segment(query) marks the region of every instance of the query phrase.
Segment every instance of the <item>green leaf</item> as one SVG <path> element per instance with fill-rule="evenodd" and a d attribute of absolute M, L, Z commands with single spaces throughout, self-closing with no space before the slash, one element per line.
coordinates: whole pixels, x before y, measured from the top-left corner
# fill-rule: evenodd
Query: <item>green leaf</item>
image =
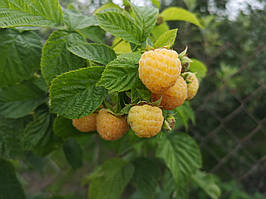
<path fill-rule="evenodd" d="M 108 12 L 97 13 L 96 15 L 99 25 L 106 31 L 117 37 L 119 37 L 129 42 L 131 42 L 139 45 L 142 41 L 142 32 L 139 26 L 136 25 L 134 21 L 127 16 L 117 12 L 108 11 Z"/>
<path fill-rule="evenodd" d="M 22 199 L 26 199 L 25 194 L 21 185 L 18 180 L 15 172 L 15 168 L 13 166 L 9 161 L 2 159 L 0 159 L 0 180 L 1 178 L 0 185 L 0 198 L 3 199 L 13 199 L 17 198 Z"/>
<path fill-rule="evenodd" d="M 105 146 L 106 145 L 112 151 L 118 155 L 122 155 L 134 148 L 136 145 L 137 144 L 144 141 L 144 139 L 142 139 L 135 135 L 135 133 L 130 129 L 121 139 L 110 142 L 110 141 L 101 140 Z"/>
<path fill-rule="evenodd" d="M 158 8 L 160 9 L 160 1 L 158 0 L 152 0 L 153 5 L 154 5 Z"/>
<path fill-rule="evenodd" d="M 160 176 L 160 168 L 157 161 L 153 159 L 153 160 L 148 159 L 144 158 L 137 158 L 134 162 L 134 166 L 135 168 L 133 178 L 133 180 L 136 186 L 138 191 L 142 193 L 143 197 L 141 198 L 154 198 L 156 191 L 156 190 Z"/>
<path fill-rule="evenodd" d="M 107 3 L 103 5 L 99 8 L 95 10 L 94 14 L 96 14 L 103 11 L 107 9 L 117 9 L 122 11 L 122 9 L 117 5 L 111 2 Z"/>
<path fill-rule="evenodd" d="M 185 113 L 184 108 L 183 106 L 179 106 L 181 107 L 177 107 L 174 111 L 176 114 L 176 120 L 179 122 L 176 122 L 176 127 L 178 127 L 182 125 L 184 125 L 184 126 L 187 132 L 189 127 L 188 125 L 188 121 L 189 119 Z"/>
<path fill-rule="evenodd" d="M 89 43 L 87 43 L 83 41 L 76 37 L 71 37 L 73 38 L 69 41 L 67 49 L 74 54 L 85 59 L 89 60 L 105 65 L 116 58 L 116 55 L 112 48 L 103 44 Z"/>
<path fill-rule="evenodd" d="M 166 9 L 161 13 L 161 15 L 165 21 L 173 21 L 177 20 L 184 21 L 195 24 L 196 25 L 201 28 L 203 28 L 202 26 L 194 14 L 182 8 L 174 7 L 170 7 Z"/>
<path fill-rule="evenodd" d="M 12 158 L 22 153 L 22 150 L 21 137 L 24 127 L 23 120 L 21 119 L 16 120 L 14 119 L 9 119 L 1 117 L 0 118 L 0 157 Z"/>
<path fill-rule="evenodd" d="M 41 43 L 41 39 L 36 33 L 27 31 L 21 32 L 14 30 L 0 30 L 0 87 L 8 86 L 9 85 L 13 85 L 24 80 L 30 79 L 35 71 L 37 71 L 40 67 L 41 48 L 42 44 Z"/>
<path fill-rule="evenodd" d="M 88 115 L 94 112 L 102 103 L 104 99 L 107 92 L 103 87 L 96 86 L 97 81 L 99 80 L 104 69 L 104 67 L 89 67 L 65 73 L 59 76 L 55 79 L 53 81 L 50 88 L 51 110 L 56 113 L 69 119 L 78 118 Z"/>
<path fill-rule="evenodd" d="M 32 81 L 32 83 L 36 86 L 41 90 L 46 93 L 48 93 L 49 88 L 48 87 L 44 79 L 40 74 L 40 76 L 38 75 L 39 76 L 35 76 Z"/>
<path fill-rule="evenodd" d="M 151 93 L 145 86 L 139 78 L 138 77 L 138 81 L 135 84 L 133 88 L 131 90 L 131 102 L 144 101 L 142 100 L 149 102 L 151 101 Z"/>
<path fill-rule="evenodd" d="M 78 12 L 72 11 L 74 10 L 69 10 L 65 9 L 63 13 L 64 13 L 64 22 L 69 29 L 72 30 L 78 30 L 83 29 L 88 27 L 97 25 L 97 21 L 95 16 L 87 16 L 82 14 Z"/>
<path fill-rule="evenodd" d="M 192 59 L 193 63 L 192 61 L 190 64 L 189 70 L 194 73 L 196 73 L 196 76 L 200 79 L 204 78 L 206 76 L 207 70 L 207 66 L 202 62 L 196 59 Z"/>
<path fill-rule="evenodd" d="M 199 170 L 192 176 L 192 179 L 194 182 L 196 184 L 201 188 L 213 199 L 217 199 L 219 198 L 221 194 L 221 190 L 220 189 L 216 183 L 213 175 L 209 174 L 207 174 Z"/>
<path fill-rule="evenodd" d="M 138 62 L 140 58 L 140 54 L 132 53 L 128 53 L 130 54 L 125 54 L 121 55 L 116 59 L 108 64 L 105 69 L 100 80 L 97 85 L 102 86 L 109 90 L 111 92 L 120 92 L 130 90 L 135 84 L 138 79 Z"/>
<path fill-rule="evenodd" d="M 29 151 L 33 151 L 37 154 L 42 156 L 46 155 L 56 148 L 57 142 L 58 141 L 52 131 L 53 118 L 47 110 L 39 109 L 38 109 L 35 114 L 34 116 L 34 120 L 27 125 L 24 131 L 23 138 L 23 145 L 25 150 Z"/>
<path fill-rule="evenodd" d="M 64 139 L 75 136 L 76 135 L 80 135 L 80 133 L 77 129 L 73 127 L 72 122 L 72 120 L 59 116 L 54 120 L 53 129 L 54 133 L 59 137 L 63 139 Z"/>
<path fill-rule="evenodd" d="M 163 197 L 165 198 L 182 199 L 187 199 L 189 198 L 190 186 L 189 187 L 190 177 L 189 179 L 185 179 L 181 182 L 178 185 L 176 182 L 171 173 L 168 169 L 166 169 L 163 176 L 162 177 L 162 183 L 161 181 L 163 191 L 167 196 Z"/>
<path fill-rule="evenodd" d="M 199 169 L 202 165 L 202 163 L 200 151 L 194 139 L 187 135 L 183 133 L 175 133 L 175 134 L 164 136 L 159 140 L 158 147 L 156 152 L 156 156 L 163 159 L 165 163 L 170 170 L 177 184 L 178 185 L 182 185 L 183 181 L 189 178 L 196 173 L 197 169 Z"/>
<path fill-rule="evenodd" d="M 23 117 L 31 113 L 34 109 L 47 100 L 47 98 L 46 94 L 37 87 L 30 82 L 25 82 L 25 83 L 13 86 L 0 89 L 0 116 L 3 116 L 9 118 L 18 118 Z"/>
<path fill-rule="evenodd" d="M 98 43 L 104 43 L 104 41 L 105 31 L 103 30 L 98 26 L 90 26 L 90 27 L 79 30 L 79 33 L 85 36 L 85 37 L 91 41 Z"/>
<path fill-rule="evenodd" d="M 116 38 L 118 37 L 114 38 L 113 43 L 113 50 L 118 54 L 130 53 L 132 52 L 131 48 L 130 43 L 129 43 L 125 41 L 120 38 Z"/>
<path fill-rule="evenodd" d="M 156 41 L 162 34 L 169 30 L 169 27 L 165 21 L 164 23 L 163 23 L 159 25 L 155 26 L 151 33 L 152 33 L 153 37 L 152 38 L 153 40 L 151 41 Z"/>
<path fill-rule="evenodd" d="M 185 0 L 184 2 L 188 8 L 190 10 L 194 10 L 194 9 L 197 5 L 197 4 L 196 0 Z"/>
<path fill-rule="evenodd" d="M 58 0 L 41 0 L 43 1 L 37 0 L 1 0 L 0 5 L 0 28 L 7 28 L 21 26 L 56 26 L 61 25 L 63 21 L 63 17 L 60 5 Z"/>
<path fill-rule="evenodd" d="M 189 102 L 185 102 L 182 106 L 177 107 L 174 111 L 176 114 L 176 128 L 180 127 L 180 126 L 184 125 L 186 130 L 188 130 L 188 123 L 190 119 L 195 126 L 195 117 L 193 109 L 191 107 Z"/>
<path fill-rule="evenodd" d="M 66 158 L 68 162 L 71 166 L 73 169 L 77 169 L 81 167 L 82 167 L 82 151 L 81 147 L 78 142 L 74 139 L 67 139 L 63 146 L 63 150 Z"/>
<path fill-rule="evenodd" d="M 169 48 L 174 44 L 177 34 L 177 29 L 172 29 L 174 30 L 169 30 L 165 32 L 161 35 L 160 36 L 156 41 L 154 44 L 154 48 L 158 48 L 165 47 Z"/>
<path fill-rule="evenodd" d="M 129 182 L 133 174 L 134 170 L 134 169 L 133 165 L 121 159 L 113 159 L 106 161 L 103 165 L 98 168 L 90 175 L 89 198 L 98 199 L 115 199 L 119 198 L 124 189 Z"/>
<path fill-rule="evenodd" d="M 82 40 L 82 37 L 76 33 L 67 33 L 69 32 L 59 30 L 52 33 L 49 38 L 46 42 L 43 48 L 41 63 L 42 74 L 48 85 L 50 84 L 50 83 L 56 76 L 68 71 L 78 69 L 85 66 L 86 62 L 82 59 L 73 54 L 67 50 L 67 44 L 70 39 L 75 36 L 76 37 L 80 37 Z"/>
<path fill-rule="evenodd" d="M 145 39 L 149 34 L 155 25 L 156 24 L 159 12 L 160 11 L 156 8 L 152 7 L 139 7 L 132 4 L 131 3 L 131 7 L 134 14 L 135 15 L 136 23 L 139 26 L 143 32 L 143 35 Z"/>

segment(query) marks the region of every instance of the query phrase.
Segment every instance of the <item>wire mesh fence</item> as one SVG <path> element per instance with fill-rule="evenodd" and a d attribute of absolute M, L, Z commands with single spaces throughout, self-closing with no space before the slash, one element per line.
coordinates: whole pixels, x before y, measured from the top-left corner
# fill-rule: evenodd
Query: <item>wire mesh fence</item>
<path fill-rule="evenodd" d="M 204 168 L 209 172 L 215 173 L 223 180 L 234 180 L 241 184 L 247 192 L 252 193 L 258 192 L 266 195 L 266 146 L 265 142 L 266 130 L 266 111 L 265 107 L 266 101 L 266 95 L 265 78 L 257 78 L 257 72 L 250 66 L 249 61 L 256 57 L 261 52 L 265 50 L 266 45 L 257 47 L 257 51 L 245 60 L 243 60 L 242 64 L 235 73 L 227 78 L 221 78 L 217 71 L 209 69 L 209 73 L 201 85 L 198 100 L 192 102 L 195 112 L 197 120 L 197 125 L 189 129 L 200 145 L 203 156 Z M 231 82 L 239 78 L 245 78 L 246 84 L 237 84 Z M 228 193 L 223 193 L 222 198 L 227 198 Z M 242 85 L 243 89 L 238 86 Z"/>

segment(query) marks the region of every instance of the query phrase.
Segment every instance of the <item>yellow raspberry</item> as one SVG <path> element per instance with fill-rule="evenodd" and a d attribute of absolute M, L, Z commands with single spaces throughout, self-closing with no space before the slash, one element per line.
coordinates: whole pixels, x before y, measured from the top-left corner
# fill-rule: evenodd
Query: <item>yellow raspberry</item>
<path fill-rule="evenodd" d="M 160 108 L 151 106 L 149 105 L 144 105 L 140 106 L 135 106 L 130 109 L 128 116 L 128 121 L 132 129 L 135 133 L 136 135 L 140 137 L 144 137 L 148 138 L 154 136 L 159 133 L 162 127 L 164 119 L 163 116 L 162 111 Z"/>
<path fill-rule="evenodd" d="M 187 85 L 184 79 L 180 76 L 178 76 L 177 80 L 174 86 L 169 88 L 167 91 L 165 91 L 163 95 L 153 94 L 152 95 L 152 101 L 156 101 L 160 99 L 162 96 L 162 100 L 160 104 L 165 110 L 172 110 L 181 105 L 182 105 L 187 98 Z"/>
<path fill-rule="evenodd" d="M 197 93 L 199 86 L 199 82 L 195 74 L 190 72 L 187 72 L 182 74 L 185 79 L 187 83 L 187 100 L 191 100 Z"/>
<path fill-rule="evenodd" d="M 177 52 L 173 50 L 163 49 L 154 49 L 156 50 L 151 50 L 143 53 L 139 62 L 139 77 L 143 83 L 152 93 L 161 94 L 166 90 L 174 85 L 176 81 L 178 76 L 181 72 L 181 63 L 178 57 L 178 53 Z"/>
<path fill-rule="evenodd" d="M 95 113 L 92 114 L 84 117 L 83 117 L 79 119 L 73 119 L 72 122 L 73 126 L 77 129 L 82 132 L 87 132 L 96 131 L 96 118 L 97 114 Z"/>
<path fill-rule="evenodd" d="M 125 117 L 119 117 L 114 115 L 110 113 L 105 109 L 101 109 L 98 114 L 96 119 L 97 123 L 97 130 L 99 134 L 103 139 L 108 140 L 115 140 L 119 139 L 128 131 L 129 127 Z"/>

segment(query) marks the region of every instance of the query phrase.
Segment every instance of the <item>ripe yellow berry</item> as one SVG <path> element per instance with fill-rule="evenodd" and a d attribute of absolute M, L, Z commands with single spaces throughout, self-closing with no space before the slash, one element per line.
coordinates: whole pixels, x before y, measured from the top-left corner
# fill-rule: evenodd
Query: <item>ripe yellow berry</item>
<path fill-rule="evenodd" d="M 79 119 L 73 119 L 72 122 L 73 126 L 77 129 L 82 132 L 87 132 L 96 131 L 96 118 L 97 114 L 95 113 L 92 114 L 84 117 L 83 117 Z"/>
<path fill-rule="evenodd" d="M 96 119 L 97 123 L 97 130 L 99 134 L 103 139 L 108 140 L 115 140 L 119 139 L 128 131 L 129 127 L 125 117 L 119 117 L 114 115 L 110 113 L 105 109 L 101 109 L 98 114 Z"/>
<path fill-rule="evenodd" d="M 151 50 L 143 53 L 139 62 L 139 77 L 143 83 L 152 93 L 161 94 L 166 90 L 174 85 L 178 76 L 181 72 L 181 63 L 178 57 L 178 53 L 177 52 L 173 50 L 163 49 L 154 49 L 156 50 Z"/>
<path fill-rule="evenodd" d="M 148 138 L 154 136 L 159 133 L 162 127 L 164 119 L 161 108 L 155 107 L 148 105 L 143 105 L 141 106 L 135 106 L 130 109 L 128 116 L 128 121 L 132 129 L 135 133 L 136 135 L 140 137 L 144 137 Z"/>
<path fill-rule="evenodd" d="M 190 72 L 188 72 L 181 74 L 185 77 L 187 84 L 187 100 L 191 100 L 197 93 L 199 86 L 199 82 L 195 74 Z"/>
<path fill-rule="evenodd" d="M 187 98 L 187 85 L 184 79 L 180 76 L 178 76 L 177 80 L 174 86 L 170 87 L 167 91 L 165 91 L 163 95 L 153 94 L 152 95 L 152 101 L 156 101 L 159 100 L 162 96 L 162 99 L 160 105 L 161 106 L 166 110 L 172 110 L 181 105 L 182 105 Z"/>

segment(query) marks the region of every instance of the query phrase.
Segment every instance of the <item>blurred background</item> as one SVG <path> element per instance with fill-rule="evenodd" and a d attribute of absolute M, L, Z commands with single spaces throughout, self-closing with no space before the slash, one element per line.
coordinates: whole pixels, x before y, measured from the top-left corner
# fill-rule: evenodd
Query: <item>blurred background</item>
<path fill-rule="evenodd" d="M 266 199 L 266 90 L 265 86 L 266 72 L 266 0 L 161 0 L 160 12 L 171 6 L 182 7 L 196 14 L 204 28 L 200 29 L 194 25 L 183 22 L 167 22 L 171 29 L 178 28 L 178 35 L 174 48 L 180 53 L 187 45 L 189 57 L 196 58 L 206 64 L 208 69 L 207 76 L 202 80 L 198 95 L 191 103 L 195 111 L 196 121 L 195 125 L 190 124 L 188 133 L 197 139 L 203 155 L 204 170 L 215 174 L 218 183 L 222 190 L 222 199 Z M 80 180 L 84 172 L 81 168 L 77 173 L 67 170 L 59 177 L 54 178 L 43 176 L 43 180 L 38 185 L 27 187 L 30 194 L 39 193 L 46 189 L 56 193 L 75 193 L 75 198 L 84 198 L 87 189 L 80 188 Z M 85 14 L 90 14 L 97 8 L 109 1 L 101 0 L 61 0 L 61 4 L 66 7 L 70 4 L 78 8 Z M 191 192 L 191 199 L 204 199 L 209 198 L 196 188 Z M 152 6 L 152 0 L 131 0 L 135 4 L 143 6 Z M 34 174 L 29 171 L 22 177 L 39 180 L 41 174 Z M 42 164 L 42 159 L 29 155 L 34 169 L 34 164 Z M 41 170 L 52 168 L 53 172 L 58 170 L 51 161 L 49 168 L 42 165 Z M 122 0 L 113 0 L 113 2 L 122 5 Z M 56 162 L 62 166 L 65 162 Z M 90 159 L 96 161 L 91 155 Z M 86 143 L 90 145 L 95 143 Z M 60 160 L 65 158 L 56 158 Z"/>

